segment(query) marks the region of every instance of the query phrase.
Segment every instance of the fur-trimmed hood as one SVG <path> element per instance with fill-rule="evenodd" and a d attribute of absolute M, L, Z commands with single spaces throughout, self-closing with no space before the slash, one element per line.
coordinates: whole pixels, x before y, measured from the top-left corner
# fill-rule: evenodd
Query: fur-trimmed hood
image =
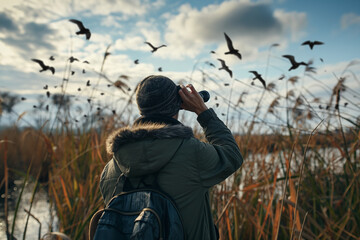
<path fill-rule="evenodd" d="M 108 153 L 113 154 L 113 157 L 120 170 L 128 176 L 137 176 L 150 174 L 159 170 L 171 159 L 181 145 L 183 140 L 193 137 L 192 129 L 181 124 L 170 125 L 158 123 L 144 123 L 142 124 L 135 124 L 134 126 L 122 128 L 113 132 L 107 139 L 107 149 Z"/>

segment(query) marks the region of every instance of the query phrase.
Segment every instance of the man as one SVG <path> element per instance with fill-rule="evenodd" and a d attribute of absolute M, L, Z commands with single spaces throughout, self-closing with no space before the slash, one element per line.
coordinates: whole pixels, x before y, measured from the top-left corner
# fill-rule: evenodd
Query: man
<path fill-rule="evenodd" d="M 108 138 L 107 145 L 108 152 L 114 156 L 105 167 L 102 174 L 100 182 L 101 192 L 106 203 L 117 193 L 116 182 L 120 174 L 124 173 L 130 181 L 132 186 L 143 187 L 147 180 L 152 183 L 155 175 L 158 186 L 174 200 L 182 217 L 187 239 L 218 239 L 211 212 L 208 189 L 223 181 L 240 167 L 243 161 L 240 151 L 230 131 L 216 115 L 212 109 L 208 109 L 200 95 L 192 85 L 177 87 L 173 81 L 163 76 L 149 76 L 140 82 L 136 90 L 136 99 L 141 117 L 135 121 L 132 127 L 127 127 L 117 130 Z M 198 114 L 197 119 L 204 131 L 208 143 L 201 142 L 193 136 L 192 129 L 183 125 L 177 119 L 180 108 Z"/>

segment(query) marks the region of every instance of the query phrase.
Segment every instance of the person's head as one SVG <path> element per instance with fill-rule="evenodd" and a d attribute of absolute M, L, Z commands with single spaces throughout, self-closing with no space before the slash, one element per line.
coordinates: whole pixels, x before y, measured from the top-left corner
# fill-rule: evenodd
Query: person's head
<path fill-rule="evenodd" d="M 181 104 L 181 99 L 178 93 L 179 89 L 174 82 L 170 79 L 164 76 L 158 75 L 152 75 L 143 79 L 138 85 L 136 89 L 136 99 L 139 111 L 142 116 L 147 116 L 158 115 L 170 117 L 173 117 L 178 114 Z"/>

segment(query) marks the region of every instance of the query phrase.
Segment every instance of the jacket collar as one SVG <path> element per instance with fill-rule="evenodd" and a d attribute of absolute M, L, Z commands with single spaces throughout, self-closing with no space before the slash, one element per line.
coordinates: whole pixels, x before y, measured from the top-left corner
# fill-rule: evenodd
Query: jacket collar
<path fill-rule="evenodd" d="M 146 139 L 162 139 L 185 138 L 190 138 L 194 136 L 191 128 L 184 125 L 175 119 L 166 117 L 155 117 L 157 118 L 149 117 L 141 117 L 134 122 L 133 126 L 124 127 L 117 130 L 112 133 L 108 138 L 106 142 L 107 150 L 108 153 L 111 154 L 115 153 L 120 147 L 126 144 L 135 142 L 140 141 Z"/>
<path fill-rule="evenodd" d="M 150 123 L 156 123 L 170 125 L 183 124 L 174 118 L 166 116 L 156 115 L 149 115 L 147 116 L 142 116 L 139 118 L 135 120 L 134 125 Z"/>

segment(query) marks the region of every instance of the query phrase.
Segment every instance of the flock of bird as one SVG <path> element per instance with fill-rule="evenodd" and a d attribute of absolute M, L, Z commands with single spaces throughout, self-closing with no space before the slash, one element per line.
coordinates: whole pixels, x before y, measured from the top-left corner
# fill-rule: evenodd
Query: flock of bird
<path fill-rule="evenodd" d="M 229 36 L 225 33 L 224 32 L 225 39 L 227 44 L 228 50 L 225 54 L 232 54 L 239 58 L 241 61 L 242 57 L 242 56 L 239 52 L 239 50 L 234 48 L 232 41 Z M 282 55 L 282 57 L 286 58 L 290 61 L 291 65 L 291 66 L 288 71 L 290 71 L 296 69 L 301 65 L 307 66 L 310 64 L 303 62 L 298 62 L 296 61 L 294 56 L 290 55 Z M 257 71 L 251 70 L 253 71 L 248 71 L 253 74 L 254 74 L 254 78 L 251 80 L 255 80 L 258 79 L 266 90 L 266 82 L 262 77 Z M 218 69 L 227 71 L 231 78 L 233 74 L 229 67 L 228 67 L 223 59 L 218 58 L 217 60 L 220 61 L 221 65 L 222 66 Z M 315 44 L 316 45 L 321 45 L 325 43 L 318 41 L 309 41 L 309 40 L 304 42 L 300 45 L 309 45 L 310 49 L 312 50 Z M 211 51 L 210 53 L 215 54 L 215 51 Z M 274 46 L 278 46 L 278 44 L 274 44 Z M 208 64 L 211 65 L 211 63 Z"/>
<path fill-rule="evenodd" d="M 228 55 L 235 55 L 240 61 L 242 58 L 242 56 L 238 49 L 235 48 L 231 39 L 224 31 L 224 34 L 228 50 L 223 54 Z M 77 25 L 80 31 L 74 32 L 78 35 L 85 35 L 86 40 L 89 40 L 91 37 L 91 31 L 83 25 L 81 21 L 74 19 L 70 19 L 69 21 Z M 290 55 L 283 55 L 281 56 L 289 60 L 291 65 L 288 71 L 296 69 L 301 65 L 306 66 L 310 63 L 301 62 L 297 62 L 294 56 Z M 38 71 L 41 72 L 49 70 L 53 74 L 55 74 L 55 67 L 47 65 L 41 60 L 33 58 L 31 60 L 37 63 L 42 68 Z M 232 79 L 233 73 L 231 69 L 227 66 L 225 60 L 217 58 L 221 65 L 217 70 L 223 70 L 227 72 Z M 266 90 L 266 81 L 262 78 L 261 74 L 254 70 L 248 71 L 254 75 L 253 80 L 259 80 Z M 143 42 L 148 45 L 151 49 L 151 53 L 157 52 L 160 48 L 167 47 L 167 45 L 163 44 L 159 46 L 155 46 L 151 43 L 147 41 Z M 311 50 L 313 49 L 315 45 L 321 45 L 325 43 L 318 41 L 309 41 L 309 40 L 302 43 L 301 45 L 308 45 Z M 71 63 L 80 60 L 72 56 L 67 60 Z M 213 63 L 207 62 L 211 67 L 216 67 Z M 134 64 L 139 64 L 139 59 L 134 60 Z M 50 61 L 54 61 L 55 59 L 52 55 L 49 59 Z M 91 86 L 89 79 L 85 86 Z M 158 71 L 162 71 L 162 67 L 158 67 Z M 48 98 L 51 92 L 47 92 L 47 96 Z M 209 53 L 216 54 L 215 50 Z M 82 62 L 89 64 L 88 60 Z M 73 75 L 76 73 L 72 70 L 71 74 Z M 82 73 L 86 73 L 85 69 L 83 69 Z M 273 44 L 274 46 L 278 46 L 278 44 Z M 44 90 L 48 88 L 47 84 Z M 81 88 L 78 88 L 78 91 L 81 91 Z M 107 52 L 106 54 L 111 54 Z M 108 85 L 108 87 L 112 85 Z"/>

